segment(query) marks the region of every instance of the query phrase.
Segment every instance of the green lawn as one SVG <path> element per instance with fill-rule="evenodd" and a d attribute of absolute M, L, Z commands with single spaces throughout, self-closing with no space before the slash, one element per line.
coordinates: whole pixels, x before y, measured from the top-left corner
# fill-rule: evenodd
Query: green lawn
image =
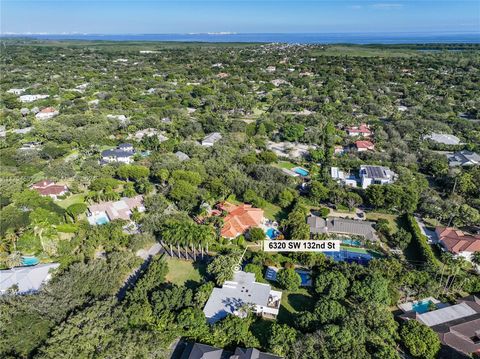
<path fill-rule="evenodd" d="M 79 194 L 70 195 L 70 196 L 63 200 L 60 200 L 56 202 L 59 206 L 65 209 L 71 205 L 75 203 L 84 203 L 84 199 L 85 195 L 83 193 L 79 193 Z"/>
<path fill-rule="evenodd" d="M 265 217 L 272 220 L 276 220 L 278 221 L 286 217 L 286 215 L 282 209 L 282 208 L 276 205 L 269 203 L 268 203 L 266 207 L 264 209 L 264 213 Z"/>
<path fill-rule="evenodd" d="M 296 165 L 288 161 L 280 161 L 278 162 L 277 162 L 276 166 L 283 169 L 293 169 L 291 168 L 296 167 Z"/>
<path fill-rule="evenodd" d="M 389 223 L 390 230 L 394 233 L 398 231 L 399 227 L 398 226 L 398 216 L 395 215 L 376 212 L 370 212 L 366 213 L 366 219 L 369 220 L 377 221 L 380 219 L 386 219 Z"/>
<path fill-rule="evenodd" d="M 301 287 L 299 290 L 292 292 L 287 291 L 283 291 L 280 310 L 277 318 L 278 322 L 287 324 L 292 325 L 294 317 L 293 313 L 294 314 L 303 311 L 309 311 L 313 310 L 315 303 L 314 299 L 307 289 Z"/>
<path fill-rule="evenodd" d="M 205 271 L 205 265 L 198 265 L 189 261 L 170 258 L 166 259 L 168 265 L 169 271 L 166 277 L 166 281 L 178 285 L 186 285 L 195 287 L 203 281 L 202 273 L 206 272 Z"/>

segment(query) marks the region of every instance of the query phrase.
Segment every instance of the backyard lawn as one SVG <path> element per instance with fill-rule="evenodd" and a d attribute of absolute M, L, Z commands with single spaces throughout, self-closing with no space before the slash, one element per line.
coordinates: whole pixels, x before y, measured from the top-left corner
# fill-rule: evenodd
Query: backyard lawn
<path fill-rule="evenodd" d="M 61 207 L 65 209 L 71 205 L 75 203 L 84 203 L 84 199 L 85 195 L 82 193 L 78 193 L 80 194 L 75 194 L 71 195 L 65 199 L 63 200 L 56 201 L 57 204 Z"/>
<path fill-rule="evenodd" d="M 304 288 L 300 288 L 298 291 L 291 292 L 284 290 L 282 296 L 280 309 L 279 314 L 277 318 L 280 323 L 285 323 L 291 325 L 293 324 L 294 314 L 303 311 L 309 311 L 314 309 L 315 302 L 308 290 Z"/>
<path fill-rule="evenodd" d="M 284 169 L 292 169 L 292 168 L 296 167 L 296 165 L 288 161 L 278 161 L 276 165 L 278 167 Z"/>
<path fill-rule="evenodd" d="M 166 259 L 168 266 L 169 270 L 165 280 L 171 283 L 178 285 L 183 285 L 188 282 L 194 286 L 196 286 L 195 283 L 199 284 L 204 280 L 202 275 L 205 271 L 205 265 L 203 264 L 198 265 L 193 263 L 190 261 L 169 258 Z"/>
<path fill-rule="evenodd" d="M 366 219 L 369 220 L 377 221 L 380 219 L 385 219 L 389 222 L 390 230 L 394 233 L 398 231 L 398 216 L 395 215 L 376 212 L 367 212 L 366 215 Z"/>
<path fill-rule="evenodd" d="M 264 213 L 265 217 L 272 220 L 276 220 L 278 221 L 284 218 L 285 218 L 285 214 L 279 206 L 269 203 L 268 203 L 266 207 L 262 209 L 264 209 Z"/>

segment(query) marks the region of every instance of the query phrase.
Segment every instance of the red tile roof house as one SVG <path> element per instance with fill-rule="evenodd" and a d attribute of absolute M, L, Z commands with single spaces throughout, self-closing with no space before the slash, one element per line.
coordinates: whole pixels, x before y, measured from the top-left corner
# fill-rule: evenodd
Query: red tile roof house
<path fill-rule="evenodd" d="M 235 205 L 228 202 L 224 202 L 217 205 L 220 210 L 227 212 L 227 214 L 224 219 L 224 223 L 221 232 L 222 237 L 232 239 L 244 233 L 249 229 L 253 227 L 259 227 L 264 219 L 264 211 L 259 208 L 254 208 L 250 205 L 247 204 Z"/>
<path fill-rule="evenodd" d="M 358 152 L 363 152 L 369 150 L 373 151 L 375 149 L 375 145 L 372 142 L 364 140 L 360 140 L 355 142 L 355 146 Z"/>
<path fill-rule="evenodd" d="M 358 137 L 356 136 L 365 137 L 370 137 L 372 134 L 372 132 L 367 124 L 363 123 L 359 125 L 361 126 L 355 126 L 347 127 L 346 130 L 347 134 L 352 137 Z"/>
<path fill-rule="evenodd" d="M 460 256 L 470 261 L 472 256 L 474 252 L 480 252 L 480 235 L 474 235 L 466 234 L 460 230 L 449 227 L 437 227 L 435 231 L 439 240 L 439 242 L 443 248 L 445 250 L 451 253 L 455 256 Z"/>
<path fill-rule="evenodd" d="M 37 191 L 40 195 L 45 196 L 49 196 L 54 199 L 57 199 L 58 196 L 62 196 L 68 192 L 68 187 L 64 185 L 59 185 L 52 181 L 48 180 L 43 180 L 41 181 L 36 183 L 31 186 L 31 188 Z"/>
<path fill-rule="evenodd" d="M 37 119 L 44 120 L 52 118 L 59 114 L 59 113 L 55 108 L 51 107 L 46 107 L 36 114 L 35 116 Z"/>

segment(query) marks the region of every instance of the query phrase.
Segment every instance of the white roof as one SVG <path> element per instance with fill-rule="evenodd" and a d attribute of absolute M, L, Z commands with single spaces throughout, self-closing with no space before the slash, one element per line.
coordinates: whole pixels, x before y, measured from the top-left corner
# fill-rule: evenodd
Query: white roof
<path fill-rule="evenodd" d="M 8 289 L 15 285 L 18 285 L 18 293 L 23 294 L 39 290 L 43 282 L 48 279 L 49 273 L 50 270 L 59 267 L 60 263 L 50 263 L 48 264 L 39 264 L 34 266 L 24 267 L 19 267 L 7 270 L 0 271 L 0 294 L 4 294 Z"/>
<path fill-rule="evenodd" d="M 417 319 L 424 324 L 430 327 L 462 318 L 478 313 L 471 307 L 466 303 L 458 304 L 443 308 L 428 312 L 417 316 Z"/>
<path fill-rule="evenodd" d="M 210 322 L 214 322 L 234 312 L 245 304 L 250 304 L 263 306 L 267 306 L 270 295 L 271 296 L 281 297 L 281 292 L 272 291 L 270 285 L 255 282 L 255 274 L 241 271 L 235 272 L 233 281 L 226 281 L 221 288 L 214 288 L 203 310 L 207 318 Z"/>
<path fill-rule="evenodd" d="M 444 144 L 449 145 L 455 145 L 460 144 L 460 139 L 456 136 L 449 134 L 433 133 L 424 137 L 427 139 L 429 139 L 435 142 Z"/>

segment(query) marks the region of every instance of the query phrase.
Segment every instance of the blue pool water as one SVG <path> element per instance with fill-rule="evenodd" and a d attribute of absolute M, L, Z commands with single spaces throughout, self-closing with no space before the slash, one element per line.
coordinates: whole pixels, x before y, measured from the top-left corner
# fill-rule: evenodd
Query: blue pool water
<path fill-rule="evenodd" d="M 25 266 L 33 266 L 39 263 L 39 259 L 33 256 L 23 256 L 22 259 L 22 265 Z"/>
<path fill-rule="evenodd" d="M 271 239 L 275 239 L 280 233 L 280 232 L 273 228 L 268 228 L 266 231 L 266 235 Z"/>
<path fill-rule="evenodd" d="M 425 313 L 429 311 L 429 307 L 431 303 L 432 302 L 428 300 L 428 301 L 417 302 L 417 303 L 412 304 L 412 310 L 419 314 L 421 314 Z"/>
<path fill-rule="evenodd" d="M 323 252 L 326 256 L 330 257 L 335 261 L 343 261 L 349 263 L 368 264 L 369 261 L 374 257 L 369 254 L 365 253 L 358 253 L 345 250 L 341 250 L 337 252 Z"/>
<path fill-rule="evenodd" d="M 108 223 L 109 221 L 109 219 L 105 216 L 101 216 L 103 217 L 98 217 L 96 220 L 96 224 L 98 225 L 102 225 Z"/>
<path fill-rule="evenodd" d="M 308 176 L 309 172 L 307 170 L 300 167 L 297 167 L 291 170 L 294 170 L 292 171 L 300 175 L 306 177 L 304 176 Z"/>
<path fill-rule="evenodd" d="M 343 239 L 341 240 L 343 244 L 353 246 L 360 247 L 362 245 L 361 241 L 357 240 L 349 239 Z"/>
<path fill-rule="evenodd" d="M 302 271 L 297 271 L 297 272 L 301 278 L 301 286 L 304 286 L 311 285 L 311 276 L 309 273 Z"/>

